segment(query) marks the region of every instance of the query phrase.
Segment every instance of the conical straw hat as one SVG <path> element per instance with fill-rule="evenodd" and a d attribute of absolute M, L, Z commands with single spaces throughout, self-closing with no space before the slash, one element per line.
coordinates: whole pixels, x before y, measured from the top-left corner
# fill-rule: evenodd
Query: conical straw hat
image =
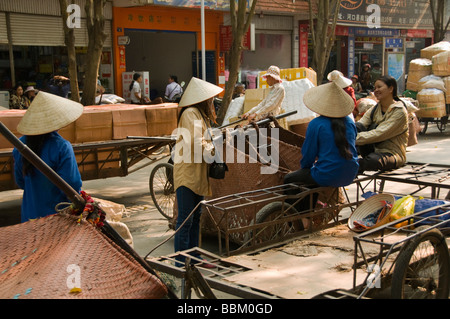
<path fill-rule="evenodd" d="M 342 88 L 345 88 L 351 85 L 352 84 L 352 80 L 345 77 L 344 76 L 341 71 L 335 70 L 334 70 L 327 75 L 327 79 L 331 82 L 336 82 L 336 84 Z"/>
<path fill-rule="evenodd" d="M 184 107 L 196 104 L 204 101 L 217 95 L 223 91 L 223 88 L 219 87 L 215 85 L 195 77 L 192 77 L 179 103 L 179 107 Z"/>
<path fill-rule="evenodd" d="M 348 227 L 353 231 L 357 232 L 361 232 L 378 227 L 385 224 L 389 221 L 389 217 L 391 210 L 383 216 L 384 217 L 371 227 L 364 229 L 360 229 L 355 227 L 354 222 L 362 220 L 369 215 L 375 212 L 384 206 L 384 202 L 387 202 L 389 204 L 394 205 L 395 201 L 395 197 L 390 194 L 381 193 L 372 196 L 367 199 L 359 206 L 355 210 L 351 215 L 348 220 Z"/>
<path fill-rule="evenodd" d="M 24 135 L 40 135 L 55 131 L 64 127 L 73 122 L 80 117 L 83 112 L 83 105 L 69 99 L 45 92 L 39 92 L 34 99 L 30 106 L 17 126 L 17 131 Z"/>
<path fill-rule="evenodd" d="M 341 88 L 334 82 L 330 82 L 319 86 L 310 88 L 305 93 L 303 99 L 304 104 L 312 111 L 321 115 L 334 118 L 340 118 L 351 114 L 355 106 L 354 102 L 350 95 Z"/>

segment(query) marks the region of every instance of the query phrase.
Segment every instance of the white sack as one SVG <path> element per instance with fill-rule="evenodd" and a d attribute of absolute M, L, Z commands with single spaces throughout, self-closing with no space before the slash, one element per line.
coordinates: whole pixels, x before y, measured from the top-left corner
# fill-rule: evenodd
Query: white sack
<path fill-rule="evenodd" d="M 286 113 L 293 111 L 297 111 L 297 113 L 293 115 L 289 116 L 285 118 L 288 125 L 293 125 L 307 123 L 317 116 L 314 112 L 309 109 L 304 105 L 303 100 L 304 93 L 310 88 L 314 87 L 314 84 L 307 78 L 291 81 L 283 81 L 282 84 L 285 89 L 285 97 L 281 107 L 284 111 Z"/>
<path fill-rule="evenodd" d="M 226 125 L 230 123 L 230 119 L 242 115 L 243 113 L 244 106 L 245 96 L 241 96 L 232 100 L 231 103 L 230 103 L 223 121 L 222 125 Z"/>

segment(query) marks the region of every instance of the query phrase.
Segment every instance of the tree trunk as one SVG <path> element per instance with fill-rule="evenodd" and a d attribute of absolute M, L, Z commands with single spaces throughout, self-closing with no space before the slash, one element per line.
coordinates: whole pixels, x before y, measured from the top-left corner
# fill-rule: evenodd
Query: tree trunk
<path fill-rule="evenodd" d="M 445 10 L 444 0 L 430 0 L 430 10 L 432 15 L 432 19 L 434 28 L 434 43 L 444 40 L 446 32 L 449 26 L 450 22 L 450 16 L 448 20 L 444 26 L 444 18 Z"/>
<path fill-rule="evenodd" d="M 88 60 L 86 61 L 85 72 L 85 78 L 81 103 L 84 105 L 94 105 L 95 101 L 97 86 L 98 73 L 104 42 L 108 36 L 104 31 L 104 26 L 105 22 L 103 13 L 106 0 L 87 0 L 85 6 L 87 23 L 88 37 L 89 41 L 88 43 L 87 54 Z"/>
<path fill-rule="evenodd" d="M 341 0 L 316 0 L 318 1 L 308 0 L 309 5 L 310 23 L 310 27 L 312 42 L 313 54 L 311 68 L 314 69 L 317 74 L 317 79 L 318 85 L 320 85 L 324 77 L 330 54 L 335 38 L 335 31 Z M 317 8 L 317 15 L 314 15 L 313 4 L 316 4 Z M 314 20 L 316 20 L 316 24 L 314 24 Z"/>
<path fill-rule="evenodd" d="M 67 22 L 68 17 L 69 19 L 69 13 L 67 12 L 68 2 L 67 0 L 59 0 L 62 18 L 63 20 L 63 25 L 65 40 L 65 44 L 67 49 L 69 66 L 68 67 L 71 91 L 71 99 L 77 102 L 80 102 L 77 67 L 76 57 L 75 42 L 74 29 L 68 27 Z"/>
<path fill-rule="evenodd" d="M 221 108 L 219 109 L 217 121 L 220 125 L 222 123 L 227 111 L 228 107 L 231 102 L 235 84 L 236 84 L 241 63 L 241 55 L 243 48 L 242 44 L 244 35 L 249 28 L 252 17 L 256 6 L 257 0 L 253 0 L 252 5 L 246 19 L 246 10 L 247 0 L 238 0 L 238 7 L 236 11 L 235 1 L 230 1 L 230 14 L 233 38 L 229 56 L 229 75 L 228 80 L 226 83 L 224 96 L 222 102 Z"/>

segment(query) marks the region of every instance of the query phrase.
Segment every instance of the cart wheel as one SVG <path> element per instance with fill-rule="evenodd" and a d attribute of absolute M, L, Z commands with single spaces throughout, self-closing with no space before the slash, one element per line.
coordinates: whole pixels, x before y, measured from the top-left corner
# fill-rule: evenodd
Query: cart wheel
<path fill-rule="evenodd" d="M 161 214 L 165 217 L 170 220 L 173 218 L 173 208 L 175 200 L 175 194 L 173 182 L 173 165 L 170 163 L 160 163 L 154 167 L 150 175 L 149 183 L 150 193 L 153 201 L 156 207 Z"/>
<path fill-rule="evenodd" d="M 420 123 L 420 128 L 419 135 L 424 135 L 426 133 L 428 126 L 428 120 L 424 119 L 419 119 Z"/>
<path fill-rule="evenodd" d="M 443 116 L 445 117 L 441 117 L 439 121 L 437 121 L 437 127 L 441 133 L 442 132 L 446 129 L 446 126 L 448 122 L 448 116 Z"/>
<path fill-rule="evenodd" d="M 294 221 L 286 222 L 281 224 L 277 224 L 269 225 L 263 228 L 258 229 L 255 231 L 256 241 L 258 243 L 265 242 L 271 240 L 284 238 L 287 235 L 298 231 L 303 230 L 303 226 L 300 221 L 296 220 Z M 268 204 L 258 211 L 255 222 L 257 224 L 265 222 L 272 222 L 283 218 L 291 215 L 298 214 L 297 210 L 293 206 L 286 212 L 289 204 L 285 203 L 283 211 L 283 202 L 274 202 Z"/>
<path fill-rule="evenodd" d="M 400 252 L 393 272 L 391 292 L 392 298 L 397 299 L 448 299 L 449 295 L 449 253 L 445 238 L 438 229 L 432 229 L 420 235 L 415 237 L 408 241 Z M 423 227 L 419 227 L 417 230 L 423 229 Z"/>

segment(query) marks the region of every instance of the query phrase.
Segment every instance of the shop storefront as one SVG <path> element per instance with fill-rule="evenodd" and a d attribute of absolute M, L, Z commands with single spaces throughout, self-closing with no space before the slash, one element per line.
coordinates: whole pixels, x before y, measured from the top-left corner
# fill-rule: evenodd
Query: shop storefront
<path fill-rule="evenodd" d="M 238 82 L 245 83 L 247 88 L 252 89 L 256 88 L 257 84 L 257 75 L 259 71 L 265 71 L 271 65 L 277 65 L 282 69 L 287 68 L 291 68 L 293 51 L 293 16 L 264 15 L 260 14 L 253 16 L 248 32 L 244 35 L 240 71 Z M 225 65 L 227 68 L 229 64 L 229 51 L 231 47 L 232 38 L 229 14 L 225 15 L 221 35 L 221 55 L 224 57 Z"/>
<path fill-rule="evenodd" d="M 408 71 L 409 61 L 420 56 L 420 49 L 432 44 L 432 20 L 428 1 L 422 0 L 399 0 L 387 2 L 369 2 L 361 1 L 342 1 L 338 22 L 338 35 L 346 37 L 346 48 L 341 54 L 346 61 L 340 65 L 340 70 L 349 77 L 355 74 L 360 75 L 364 64 L 368 63 L 372 67 L 379 65 L 382 73 L 392 75 L 398 82 L 400 93 L 405 87 L 405 78 Z"/>
<path fill-rule="evenodd" d="M 330 58 L 327 68 L 327 72 L 337 68 L 348 77 L 361 74 L 363 65 L 367 63 L 371 66 L 379 65 L 382 74 L 389 74 L 395 77 L 399 83 L 400 90 L 404 87 L 405 77 L 408 71 L 409 61 L 420 56 L 420 49 L 432 44 L 433 28 L 429 2 L 425 0 L 365 1 L 364 0 L 350 1 L 342 0 L 339 12 L 334 45 L 330 54 Z M 307 43 L 306 39 L 308 35 L 307 20 L 299 24 L 300 48 L 300 66 L 309 66 L 311 53 L 308 54 Z"/>
<path fill-rule="evenodd" d="M 63 21 L 61 17 L 59 1 L 55 0 L 43 1 L 30 1 L 19 0 L 15 1 L 0 1 L 0 90 L 10 90 L 14 84 L 31 85 L 38 89 L 45 89 L 46 84 L 52 75 L 63 75 L 68 76 L 68 62 L 67 51 L 64 41 Z M 111 34 L 112 20 L 112 3 L 107 3 L 104 13 L 105 19 L 105 31 L 108 35 L 104 45 L 104 54 L 102 58 L 99 75 L 103 85 L 110 92 L 114 91 L 112 68 L 112 38 Z M 74 2 L 82 8 L 79 27 L 74 28 L 78 70 L 79 72 L 80 87 L 82 90 L 84 70 L 83 66 L 87 59 L 86 50 L 89 41 L 87 33 L 84 5 L 79 1 Z"/>
<path fill-rule="evenodd" d="M 201 63 L 201 52 L 202 48 L 201 35 L 201 13 L 200 8 L 195 8 L 168 6 L 159 6 L 131 7 L 127 8 L 113 7 L 114 20 L 113 25 L 114 50 L 113 54 L 115 63 L 114 73 L 115 77 L 116 94 L 124 95 L 123 72 L 136 72 L 143 71 L 148 72 L 151 97 L 163 96 L 169 75 L 176 75 L 180 84 L 183 80 L 187 84 L 192 76 L 202 77 Z M 218 83 L 219 66 L 220 26 L 223 22 L 223 12 L 219 10 L 205 10 L 205 54 L 206 80 L 214 84 Z"/>

